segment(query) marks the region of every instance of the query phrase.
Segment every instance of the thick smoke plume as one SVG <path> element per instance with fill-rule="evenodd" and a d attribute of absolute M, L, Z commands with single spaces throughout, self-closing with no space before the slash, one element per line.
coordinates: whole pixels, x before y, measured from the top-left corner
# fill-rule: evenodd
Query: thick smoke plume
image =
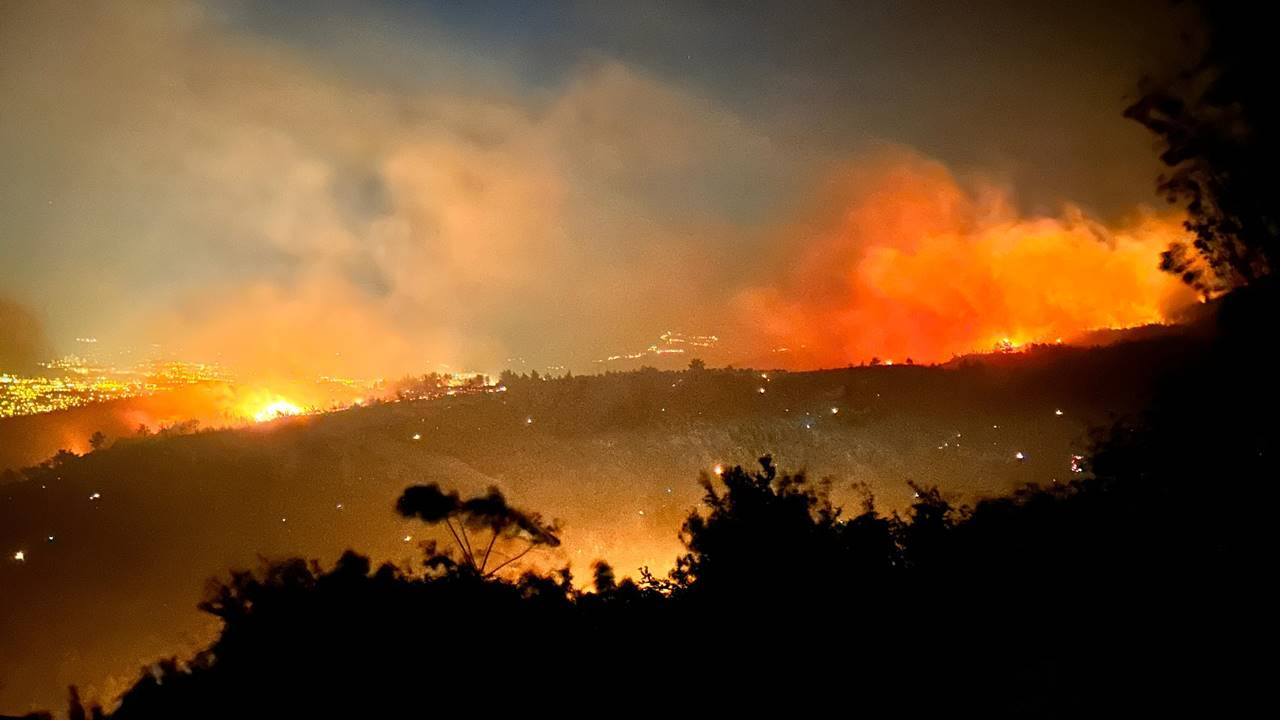
<path fill-rule="evenodd" d="M 503 71 L 468 61 L 446 42 L 415 45 L 410 69 L 371 78 L 311 60 L 311 48 L 268 42 L 225 17 L 232 9 L 181 1 L 168 3 L 18 4 L 0 26 L 0 82 L 15 111 L 0 122 L 0 148 L 39 203 L 18 204 L 14 222 L 31 225 L 5 253 L 33 275 L 55 265 L 59 271 L 27 295 L 75 309 L 81 332 L 145 345 L 155 341 L 190 359 L 222 361 L 245 377 L 382 376 L 440 370 L 498 370 L 509 356 L 534 354 L 540 363 L 585 366 L 602 350 L 654 336 L 704 300 L 695 281 L 720 251 L 705 249 L 706 227 L 718 227 L 724 180 L 770 164 L 769 145 L 730 112 L 616 60 L 589 57 L 549 92 L 527 94 Z M 67 247 L 66 257 L 44 261 L 51 247 Z M 697 187 L 694 201 L 670 188 Z M 67 278 L 108 278 L 101 282 L 67 282 Z"/>
<path fill-rule="evenodd" d="M 1052 340 L 1090 329 L 1160 321 L 1189 295 L 1155 268 L 1158 253 L 1178 231 L 1176 219 L 1138 214 L 1122 226 L 1104 226 L 1075 208 L 1050 216 L 1021 216 L 1002 188 L 960 183 L 940 164 L 905 151 L 853 164 L 806 213 L 789 211 L 833 155 L 797 146 L 775 121 L 749 117 L 700 91 L 618 59 L 584 54 L 554 82 L 533 89 L 501 61 L 475 58 L 443 36 L 414 45 L 402 65 L 367 67 L 358 58 L 379 57 L 341 18 L 316 22 L 343 38 L 342 62 L 314 39 L 275 42 L 249 28 L 236 5 L 166 2 L 17 3 L 0 23 L 0 151 L 6 176 L 22 180 L 0 199 L 9 245 L 0 250 L 24 301 L 49 312 L 51 333 L 64 340 L 82 333 L 144 347 L 156 342 L 191 360 L 221 360 L 244 378 L 271 382 L 338 375 L 368 378 L 439 370 L 499 370 L 517 356 L 530 365 L 598 369 L 591 361 L 646 345 L 666 329 L 717 335 L 755 357 L 771 346 L 813 348 L 812 364 L 843 364 L 873 356 L 938 360 L 1000 341 Z M 835 162 L 850 162 L 861 142 L 841 140 Z M 26 339 L 5 351 L 32 354 Z"/>

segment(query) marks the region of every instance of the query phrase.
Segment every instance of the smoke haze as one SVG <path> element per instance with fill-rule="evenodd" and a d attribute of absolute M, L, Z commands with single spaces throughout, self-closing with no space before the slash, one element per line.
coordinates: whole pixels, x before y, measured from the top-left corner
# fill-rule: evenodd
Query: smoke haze
<path fill-rule="evenodd" d="M 48 348 L 42 324 L 39 319 L 30 309 L 0 295 L 0 371 L 11 371 L 28 372 L 34 370 L 38 362 L 47 358 Z"/>
<path fill-rule="evenodd" d="M 902 108 L 899 138 L 858 100 L 848 109 L 796 109 L 794 101 L 847 75 L 802 52 L 786 73 L 751 76 L 777 103 L 744 103 L 740 92 L 712 93 L 697 71 L 672 72 L 670 62 L 695 58 L 639 55 L 601 28 L 620 21 L 611 11 L 578 9 L 593 38 L 573 44 L 557 33 L 542 50 L 473 36 L 464 18 L 372 4 L 360 12 L 319 3 L 304 20 L 251 5 L 176 2 L 7 3 L 0 26 L 0 183 L 1 277 L 8 294 L 43 313 L 57 352 L 78 334 L 137 344 L 158 343 L 191 360 L 219 360 L 252 377 L 382 376 L 442 369 L 496 371 L 520 356 L 532 364 L 591 369 L 593 360 L 648 344 L 664 329 L 718 335 L 744 355 L 780 345 L 822 346 L 822 363 L 901 354 L 937 360 L 1007 335 L 1030 339 L 1161 319 L 1165 306 L 1185 301 L 1153 267 L 1177 220 L 1137 210 L 1151 194 L 1148 150 L 1119 115 L 1120 77 L 1133 57 L 1110 57 L 1098 72 L 1088 98 L 1115 91 L 1075 125 L 1086 137 L 1045 137 L 1013 171 L 1004 149 L 973 158 L 999 128 L 961 120 L 992 103 L 977 93 L 943 107 Z M 1059 161 L 1062 145 L 1092 148 L 1104 170 L 1074 185 L 1082 195 L 1142 172 L 1125 192 L 1108 192 L 1110 208 L 1027 212 L 1055 194 L 1083 161 Z M 1005 91 L 1027 104 L 1003 119 L 1032 127 L 1057 108 L 1036 77 L 1015 77 Z M 921 73 L 900 52 L 923 40 L 882 33 L 879 42 L 895 44 L 857 72 L 909 78 Z M 762 43 L 786 44 L 814 28 L 771 28 Z M 701 70 L 726 72 L 742 58 L 701 57 Z M 989 172 L 999 184 L 965 188 L 954 178 Z M 1060 64 L 1027 67 L 1066 83 Z M 966 155 L 938 139 L 969 135 Z M 920 126 L 925 118 L 953 118 L 945 129 Z M 1102 28 L 1072 29 L 1097 45 Z M 412 34 L 393 54 L 384 37 Z M 1027 293 L 1047 282 L 1054 292 L 1033 301 Z M 734 34 L 749 18 L 735 16 L 722 30 Z M 1054 172 L 1028 171 L 1057 161 Z"/>

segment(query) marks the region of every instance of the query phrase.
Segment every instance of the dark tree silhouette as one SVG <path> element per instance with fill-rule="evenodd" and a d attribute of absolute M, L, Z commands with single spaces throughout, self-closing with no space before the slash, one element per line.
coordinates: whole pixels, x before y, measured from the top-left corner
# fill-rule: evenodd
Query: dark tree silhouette
<path fill-rule="evenodd" d="M 620 578 L 604 561 L 593 565 L 594 593 L 578 591 L 568 570 L 499 579 L 487 566 L 469 531 L 550 544 L 553 535 L 534 515 L 511 508 L 496 490 L 466 501 L 433 485 L 408 488 L 397 505 L 400 512 L 451 528 L 464 560 L 458 564 L 426 559 L 437 571 L 423 575 L 386 565 L 373 570 L 368 559 L 349 551 L 329 570 L 300 559 L 280 561 L 216 584 L 200 608 L 223 621 L 223 632 L 208 649 L 184 660 L 166 659 L 147 669 L 111 714 L 111 718 L 404 715 L 423 711 L 422 688 L 460 698 L 481 698 L 488 711 L 515 712 L 572 678 L 580 700 L 595 708 L 625 687 L 669 687 L 682 708 L 782 700 L 799 709 L 837 693 L 867 711 L 908 698 L 913 711 L 1072 716 L 1102 707 L 1138 711 L 1186 710 L 1206 701 L 1220 711 L 1248 698 L 1246 667 L 1230 642 L 1265 614 L 1260 602 L 1241 602 L 1240 556 L 1251 556 L 1227 520 L 1192 517 L 1198 496 L 1167 492 L 1116 458 L 1147 458 L 1110 438 L 1096 458 L 1109 474 L 956 508 L 935 489 L 915 485 L 916 501 L 905 515 L 881 516 L 868 495 L 859 514 L 848 519 L 830 499 L 830 484 L 779 471 L 767 456 L 756 471 L 728 467 L 719 478 L 703 477 L 704 507 L 690 515 L 681 530 L 686 550 L 669 580 Z"/>
<path fill-rule="evenodd" d="M 1143 80 L 1141 97 L 1124 112 L 1157 135 L 1162 148 L 1161 159 L 1171 170 L 1158 179 L 1158 186 L 1170 202 L 1184 205 L 1188 213 L 1187 229 L 1195 235 L 1192 244 L 1176 243 L 1163 254 L 1162 265 L 1208 297 L 1250 283 L 1270 273 L 1280 260 L 1280 214 L 1276 205 L 1280 192 L 1280 132 L 1274 95 L 1274 32 L 1263 5 L 1232 1 L 1195 3 L 1208 31 L 1198 60 L 1167 78 Z"/>
<path fill-rule="evenodd" d="M 48 462 L 50 467 L 56 468 L 66 464 L 74 460 L 80 456 L 75 453 L 66 449 L 60 449 Z"/>
<path fill-rule="evenodd" d="M 397 502 L 396 509 L 402 515 L 421 519 L 429 524 L 443 523 L 453 537 L 465 568 L 482 577 L 492 576 L 539 546 L 555 547 L 560 544 L 555 523 L 546 524 L 537 513 L 530 513 L 511 507 L 497 487 L 490 487 L 486 494 L 462 501 L 456 492 L 446 493 L 435 483 L 407 488 Z M 497 550 L 505 558 L 490 568 L 489 562 L 500 540 L 524 545 L 512 553 Z M 440 567 L 454 562 L 447 555 L 436 555 L 430 562 Z M 478 535 L 474 546 L 468 529 L 488 533 L 487 543 L 483 537 Z"/>
<path fill-rule="evenodd" d="M 601 594 L 607 594 L 616 591 L 618 586 L 616 576 L 611 565 L 604 561 L 597 561 L 593 566 L 593 583 L 597 592 Z"/>
<path fill-rule="evenodd" d="M 837 584 L 880 576 L 895 562 L 889 523 L 873 523 L 874 505 L 869 503 L 864 514 L 851 523 L 841 521 L 842 509 L 831 502 L 829 482 L 811 483 L 804 474 L 779 474 L 771 457 L 760 458 L 760 470 L 751 473 L 740 467 L 727 468 L 715 479 L 704 473 L 702 479 L 705 512 L 690 513 L 680 533 L 688 551 L 678 562 L 675 576 L 694 594 L 735 595 L 745 601 L 771 602 L 775 591 L 790 593 L 828 592 Z M 851 564 L 853 553 L 860 556 Z"/>

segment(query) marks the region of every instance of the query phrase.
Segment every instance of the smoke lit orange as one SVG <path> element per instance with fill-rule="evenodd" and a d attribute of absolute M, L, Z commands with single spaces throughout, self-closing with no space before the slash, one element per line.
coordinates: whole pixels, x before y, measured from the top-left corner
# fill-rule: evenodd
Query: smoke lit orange
<path fill-rule="evenodd" d="M 738 299 L 773 345 L 805 346 L 816 363 L 830 366 L 862 361 L 873 357 L 941 361 L 958 354 L 1037 342 L 1053 342 L 1096 329 L 1129 327 L 1168 321 L 1198 298 L 1176 278 L 1158 269 L 1159 253 L 1184 232 L 1179 218 L 1138 210 L 1130 221 L 1111 228 L 1071 205 L 1054 216 L 1021 216 L 1006 193 L 991 186 L 967 189 L 942 165 L 913 154 L 896 153 L 859 168 L 834 184 L 811 222 L 787 229 L 802 249 L 782 261 L 789 269 L 774 285 L 749 289 Z"/>

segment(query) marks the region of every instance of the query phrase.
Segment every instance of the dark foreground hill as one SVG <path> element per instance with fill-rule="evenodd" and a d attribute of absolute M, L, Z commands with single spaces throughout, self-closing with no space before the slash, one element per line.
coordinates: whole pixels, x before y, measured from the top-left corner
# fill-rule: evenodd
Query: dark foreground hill
<path fill-rule="evenodd" d="M 835 500 L 854 505 L 869 490 L 882 510 L 905 509 L 914 501 L 910 481 L 938 488 L 953 504 L 1004 493 L 1028 483 L 1064 484 L 1073 479 L 1072 456 L 1086 453 L 1090 428 L 1145 407 L 1160 376 L 1195 360 L 1204 343 L 1182 336 L 1094 349 L 1053 347 L 939 368 L 894 366 L 793 373 L 746 371 L 650 371 L 549 380 L 512 379 L 505 393 L 387 404 L 237 430 L 125 439 L 82 457 L 64 456 L 44 469 L 10 477 L 0 488 L 0 638 L 0 711 L 61 705 L 68 685 L 78 683 L 87 698 L 111 698 L 135 680 L 137 668 L 162 656 L 188 654 L 210 641 L 219 625 L 196 609 L 208 579 L 266 559 L 298 555 L 331 563 L 348 547 L 410 569 L 420 560 L 422 540 L 445 537 L 391 511 L 398 496 L 408 485 L 433 481 L 469 494 L 494 484 L 519 504 L 563 521 L 563 544 L 532 567 L 571 566 L 581 574 L 601 557 L 629 576 L 645 565 L 662 576 L 682 550 L 676 531 L 702 495 L 698 474 L 770 453 L 782 467 L 807 469 L 812 478 L 832 477 Z"/>

